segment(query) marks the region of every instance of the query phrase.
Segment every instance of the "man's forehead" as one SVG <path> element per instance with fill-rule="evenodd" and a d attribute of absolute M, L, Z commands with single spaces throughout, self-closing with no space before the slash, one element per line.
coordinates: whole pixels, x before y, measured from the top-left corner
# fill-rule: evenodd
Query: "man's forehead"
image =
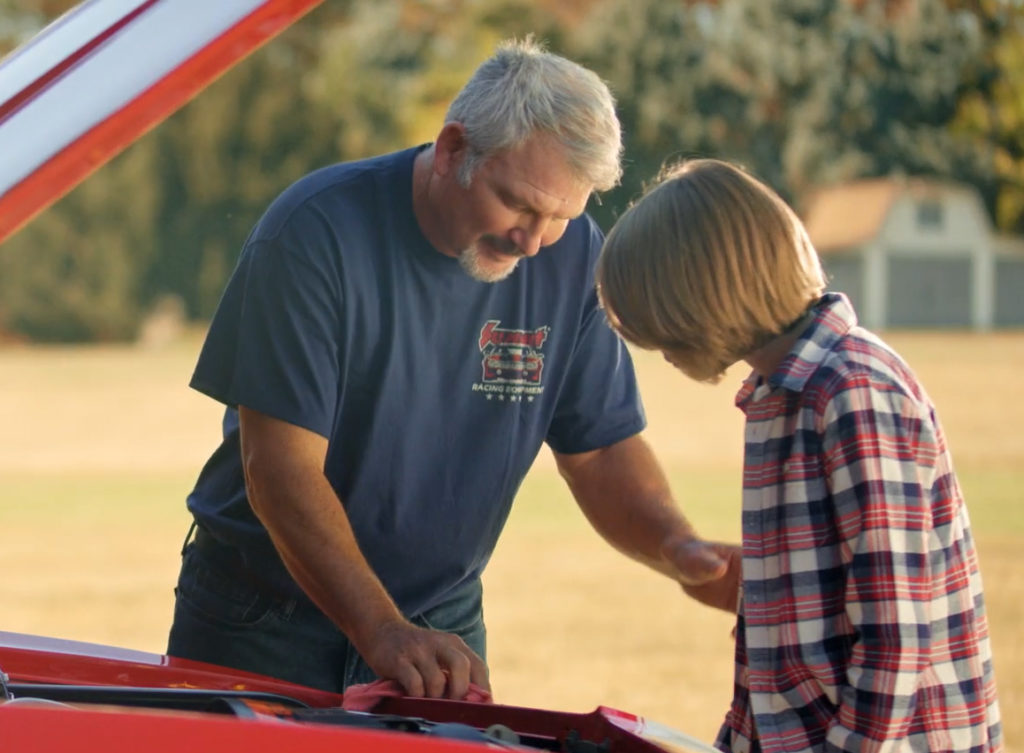
<path fill-rule="evenodd" d="M 555 138 L 548 134 L 537 134 L 517 146 L 497 152 L 487 161 L 491 179 L 494 185 L 509 198 L 545 214 L 574 217 L 582 213 L 594 189 L 592 184 L 580 178 L 579 173 L 570 166 L 565 147 Z"/>
<path fill-rule="evenodd" d="M 521 178 L 509 182 L 508 191 L 512 197 L 543 213 L 563 217 L 576 217 L 584 212 L 593 188 L 573 179 L 560 185 L 547 185 L 538 180 L 530 178 Z"/>

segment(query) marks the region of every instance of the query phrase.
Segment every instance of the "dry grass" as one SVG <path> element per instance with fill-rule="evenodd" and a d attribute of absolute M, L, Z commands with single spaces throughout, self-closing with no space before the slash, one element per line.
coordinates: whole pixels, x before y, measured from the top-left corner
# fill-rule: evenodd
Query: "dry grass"
<path fill-rule="evenodd" d="M 185 388 L 199 341 L 193 337 L 168 349 L 74 348 L 0 350 L 0 527 L 5 537 L 0 552 L 0 628 L 116 644 L 151 651 L 163 650 L 179 546 L 187 524 L 182 500 L 218 435 L 220 409 Z M 730 619 L 686 602 L 675 586 L 615 554 L 588 529 L 544 455 L 528 479 L 486 578 L 492 676 L 500 702 L 583 711 L 602 703 L 639 713 L 705 738 L 712 737 L 728 701 L 731 679 Z M 1024 610 L 1024 573 L 1015 555 L 1024 540 L 1024 515 L 1017 490 L 1024 484 L 1024 406 L 1011 392 L 1024 370 L 1024 334 L 984 335 L 893 333 L 888 338 L 917 370 L 938 405 L 967 492 L 980 544 L 994 639 L 1001 698 L 1010 743 L 1024 740 L 1024 723 L 1009 712 L 1024 705 L 1024 650 L 1016 639 Z M 637 362 L 650 420 L 649 438 L 668 469 L 678 495 L 694 522 L 711 536 L 730 536 L 736 528 L 742 420 L 731 401 L 740 370 L 715 387 L 689 384 L 652 354 L 638 353 Z"/>

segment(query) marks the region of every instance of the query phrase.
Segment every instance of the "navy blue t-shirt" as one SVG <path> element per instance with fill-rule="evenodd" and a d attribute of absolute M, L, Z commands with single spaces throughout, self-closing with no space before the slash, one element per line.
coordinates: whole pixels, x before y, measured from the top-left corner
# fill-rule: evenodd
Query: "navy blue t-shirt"
<path fill-rule="evenodd" d="M 251 569 L 279 590 L 301 592 L 287 573 L 246 499 L 239 447 L 238 404 L 316 432 L 329 440 L 325 472 L 343 503 L 363 553 L 405 615 L 414 616 L 443 601 L 454 588 L 480 575 L 492 552 L 520 484 L 544 442 L 563 454 L 599 449 L 638 433 L 645 423 L 629 354 L 606 322 L 596 297 L 592 273 L 603 236 L 588 216 L 573 220 L 560 241 L 521 263 L 507 279 L 491 284 L 469 278 L 456 259 L 440 254 L 423 236 L 412 211 L 412 166 L 420 147 L 368 160 L 325 167 L 293 184 L 273 203 L 249 237 L 211 325 L 190 386 L 226 404 L 223 443 L 204 468 L 187 506 L 212 536 L 238 549 Z"/>

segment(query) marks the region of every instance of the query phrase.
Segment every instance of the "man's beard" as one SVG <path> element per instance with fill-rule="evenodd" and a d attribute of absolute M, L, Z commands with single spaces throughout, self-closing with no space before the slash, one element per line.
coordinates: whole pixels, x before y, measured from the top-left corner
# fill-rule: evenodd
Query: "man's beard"
<path fill-rule="evenodd" d="M 484 265 L 481 261 L 481 253 L 478 241 L 462 250 L 458 256 L 459 262 L 465 272 L 471 277 L 479 281 L 491 283 L 505 279 L 513 272 L 522 256 L 516 247 L 508 241 L 503 241 L 488 235 L 487 240 L 500 251 L 508 255 L 511 262 L 508 266 L 499 268 Z"/>

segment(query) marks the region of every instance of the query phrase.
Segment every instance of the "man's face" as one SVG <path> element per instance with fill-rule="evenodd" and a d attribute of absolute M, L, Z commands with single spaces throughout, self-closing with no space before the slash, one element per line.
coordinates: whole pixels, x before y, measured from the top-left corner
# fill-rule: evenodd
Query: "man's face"
<path fill-rule="evenodd" d="M 583 213 L 592 188 L 579 182 L 567 167 L 562 146 L 549 137 L 540 136 L 532 139 L 515 149 L 504 151 L 483 162 L 475 172 L 468 187 L 458 185 L 452 235 L 453 246 L 463 267 L 473 278 L 487 282 L 494 282 L 509 276 L 521 258 L 535 256 L 541 248 L 555 243 L 564 233 L 569 220 Z"/>

